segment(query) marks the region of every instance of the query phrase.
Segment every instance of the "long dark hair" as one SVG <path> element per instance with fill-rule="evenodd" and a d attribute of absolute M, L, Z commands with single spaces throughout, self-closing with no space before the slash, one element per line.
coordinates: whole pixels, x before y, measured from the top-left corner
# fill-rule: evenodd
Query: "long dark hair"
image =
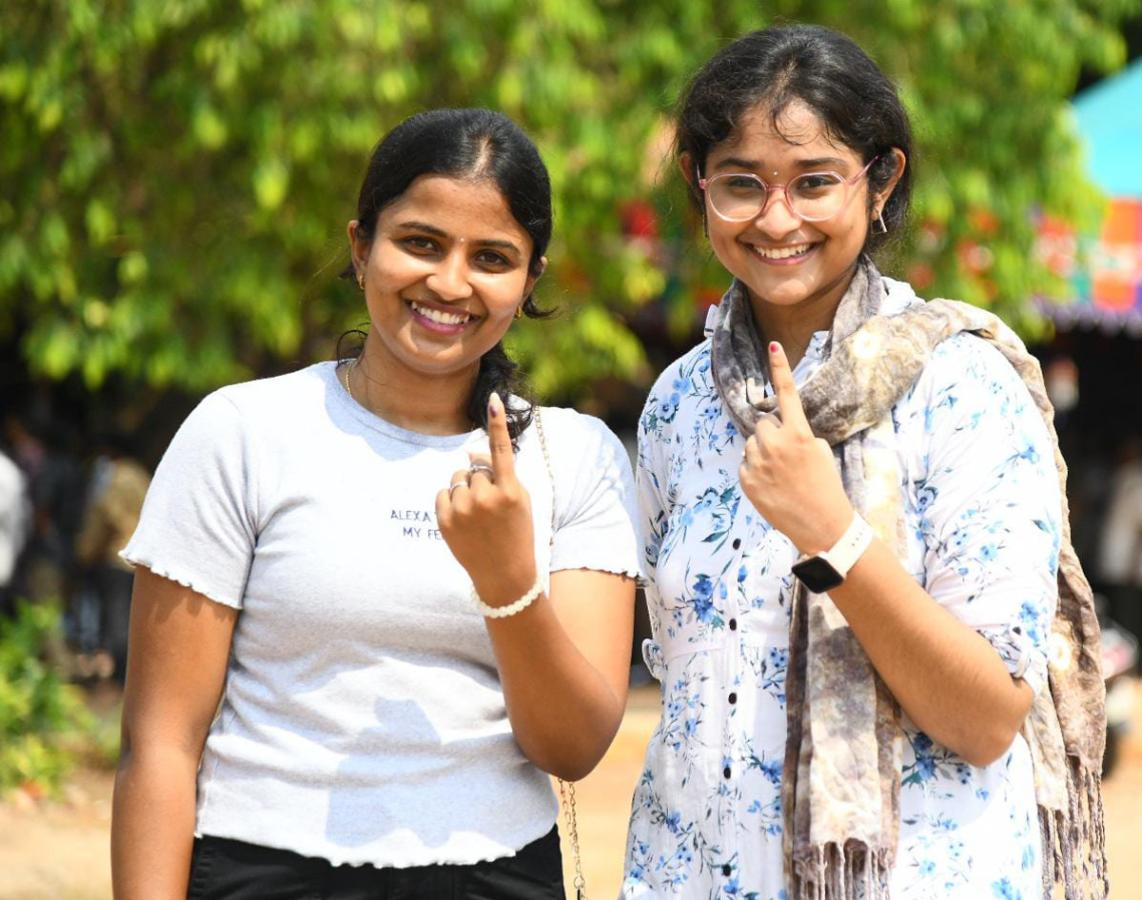
<path fill-rule="evenodd" d="M 879 157 L 867 174 L 870 193 L 882 190 L 896 172 L 896 158 L 887 151 L 897 147 L 908 157 L 905 169 L 881 212 L 889 234 L 876 234 L 870 229 L 862 252 L 871 253 L 901 229 L 907 218 L 912 185 L 913 151 L 909 119 L 893 83 L 854 41 L 842 34 L 820 26 L 792 25 L 766 28 L 741 37 L 720 51 L 693 77 L 681 101 L 677 117 L 675 151 L 679 157 L 686 152 L 703 172 L 708 154 L 718 144 L 730 137 L 744 115 L 760 103 L 767 104 L 776 131 L 778 117 L 791 102 L 801 101 L 820 118 L 829 137 L 851 148 L 866 163 Z M 701 210 L 703 197 L 695 184 L 691 184 L 691 197 Z"/>
<path fill-rule="evenodd" d="M 379 212 L 403 194 L 415 179 L 427 174 L 495 182 L 516 221 L 533 240 L 528 274 L 538 277 L 543 271 L 543 260 L 552 232 L 551 188 L 547 169 L 535 145 L 510 118 L 488 109 L 436 109 L 413 115 L 392 129 L 374 148 L 360 189 L 356 216 L 360 238 L 372 240 Z M 513 444 L 531 422 L 532 405 L 516 364 L 506 353 L 501 341 L 481 357 L 477 379 L 467 407 L 468 418 L 478 426 L 487 428 L 487 403 L 492 392 L 498 392 L 508 406 L 507 421 Z M 531 293 L 522 303 L 522 312 L 530 318 L 543 318 L 551 313 L 538 308 Z M 510 396 L 523 397 L 525 404 L 507 404 Z M 343 277 L 354 278 L 352 265 L 342 273 Z"/>

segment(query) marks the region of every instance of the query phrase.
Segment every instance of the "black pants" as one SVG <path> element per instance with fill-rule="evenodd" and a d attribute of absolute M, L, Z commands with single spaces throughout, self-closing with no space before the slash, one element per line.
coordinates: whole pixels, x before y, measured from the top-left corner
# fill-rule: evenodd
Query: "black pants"
<path fill-rule="evenodd" d="M 206 836 L 195 840 L 187 900 L 564 900 L 561 854 L 557 829 L 553 828 L 547 835 L 522 848 L 516 856 L 472 865 L 438 865 L 398 869 L 348 865 L 334 866 L 327 861 L 234 840 Z"/>

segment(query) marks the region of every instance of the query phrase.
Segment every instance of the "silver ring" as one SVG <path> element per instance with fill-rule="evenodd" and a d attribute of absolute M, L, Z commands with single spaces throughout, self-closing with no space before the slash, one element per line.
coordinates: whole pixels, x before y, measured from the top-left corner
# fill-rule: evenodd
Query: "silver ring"
<path fill-rule="evenodd" d="M 452 499 L 453 493 L 457 488 L 462 487 L 469 487 L 468 483 L 465 481 L 460 481 L 450 485 L 448 491 L 448 495 L 450 500 Z"/>
<path fill-rule="evenodd" d="M 476 473 L 483 472 L 490 480 L 494 481 L 494 471 L 492 467 L 483 463 L 472 463 L 468 469 L 468 473 L 469 481 Z"/>

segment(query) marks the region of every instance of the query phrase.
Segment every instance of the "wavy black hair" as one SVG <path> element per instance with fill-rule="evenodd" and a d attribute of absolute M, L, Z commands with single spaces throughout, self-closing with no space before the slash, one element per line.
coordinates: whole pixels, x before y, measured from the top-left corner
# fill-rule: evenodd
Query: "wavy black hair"
<path fill-rule="evenodd" d="M 801 101 L 819 117 L 829 137 L 855 151 L 865 164 L 878 157 L 867 174 L 871 194 L 884 188 L 896 172 L 895 157 L 887 151 L 899 147 L 908 161 L 882 212 L 889 234 L 877 234 L 870 228 L 862 252 L 872 253 L 901 230 L 907 218 L 912 188 L 913 150 L 909 119 L 893 83 L 855 42 L 843 34 L 820 26 L 787 25 L 761 29 L 741 37 L 716 54 L 691 80 L 678 107 L 675 143 L 675 155 L 688 154 L 703 172 L 708 154 L 714 147 L 731 136 L 742 118 L 761 103 L 767 106 L 775 128 L 782 112 L 792 102 Z M 689 177 L 691 198 L 700 210 L 704 209 L 702 193 Z"/>
<path fill-rule="evenodd" d="M 536 146 L 510 118 L 485 108 L 435 109 L 413 115 L 392 129 L 374 148 L 360 189 L 357 207 L 358 234 L 367 241 L 373 237 L 379 213 L 407 190 L 414 180 L 426 174 L 496 183 L 516 221 L 533 240 L 528 274 L 538 277 L 543 271 L 543 258 L 552 234 L 552 206 L 549 174 Z M 505 400 L 509 432 L 514 443 L 531 422 L 533 405 L 517 367 L 500 342 L 482 356 L 475 385 L 467 407 L 468 418 L 477 426 L 487 428 L 487 405 L 491 393 L 496 392 Z M 522 312 L 533 319 L 551 315 L 537 306 L 531 293 L 522 304 Z M 352 280 L 356 275 L 351 263 L 341 276 Z M 525 404 L 507 404 L 510 396 L 523 397 Z"/>

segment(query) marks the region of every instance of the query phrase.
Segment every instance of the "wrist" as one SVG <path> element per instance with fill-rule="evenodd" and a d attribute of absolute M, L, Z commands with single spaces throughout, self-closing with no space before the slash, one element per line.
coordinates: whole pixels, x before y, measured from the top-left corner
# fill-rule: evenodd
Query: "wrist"
<path fill-rule="evenodd" d="M 840 541 L 853 522 L 854 518 L 858 513 L 850 506 L 845 510 L 821 520 L 814 532 L 800 541 L 794 541 L 795 547 L 801 556 L 812 556 L 826 552 Z"/>
<path fill-rule="evenodd" d="M 812 593 L 824 593 L 842 585 L 849 571 L 864 554 L 874 539 L 874 534 L 871 528 L 860 515 L 854 512 L 848 526 L 836 541 L 825 550 L 814 554 L 803 555 L 793 566 L 793 573 Z"/>
<path fill-rule="evenodd" d="M 505 603 L 493 605 L 485 602 L 473 584 L 472 598 L 477 608 L 486 619 L 500 619 L 514 616 L 523 611 L 538 599 L 543 594 L 543 582 L 538 577 L 529 588 L 513 600 Z"/>
<path fill-rule="evenodd" d="M 496 576 L 489 576 L 473 579 L 474 592 L 483 604 L 494 608 L 503 607 L 513 603 L 533 588 L 539 579 L 533 566 L 529 571 L 523 571 L 511 573 L 500 573 Z"/>

